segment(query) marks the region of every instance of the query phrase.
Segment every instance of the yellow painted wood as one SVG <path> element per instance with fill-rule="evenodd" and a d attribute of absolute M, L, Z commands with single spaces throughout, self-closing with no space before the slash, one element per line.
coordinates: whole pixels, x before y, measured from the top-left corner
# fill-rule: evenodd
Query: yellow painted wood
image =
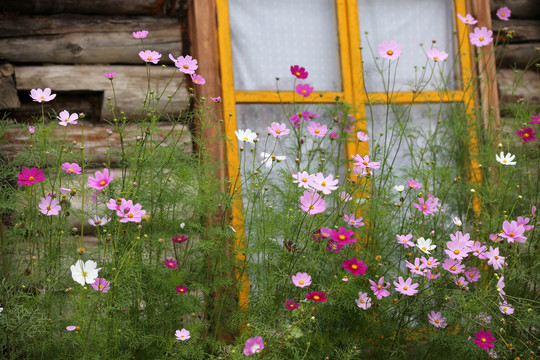
<path fill-rule="evenodd" d="M 430 102 L 438 103 L 441 102 L 457 102 L 466 101 L 465 92 L 458 90 L 454 91 L 450 90 L 445 92 L 433 91 L 427 91 L 418 93 L 408 92 L 396 92 L 392 94 L 391 102 L 398 104 L 423 103 Z M 367 97 L 364 101 L 365 104 L 387 104 L 387 93 L 368 93 L 363 96 Z"/>
<path fill-rule="evenodd" d="M 342 100 L 346 97 L 343 92 L 314 92 L 308 97 L 301 96 L 291 91 L 281 91 L 278 93 L 275 91 L 235 91 L 235 102 L 238 103 L 290 103 L 294 101 L 298 103 L 332 103 L 338 98 Z"/>

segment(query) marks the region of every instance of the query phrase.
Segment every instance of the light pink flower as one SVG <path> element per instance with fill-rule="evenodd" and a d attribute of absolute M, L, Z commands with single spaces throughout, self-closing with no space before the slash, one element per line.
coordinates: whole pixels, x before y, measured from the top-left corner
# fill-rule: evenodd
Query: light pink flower
<path fill-rule="evenodd" d="M 415 258 L 414 263 L 412 263 L 407 260 L 405 260 L 406 265 L 413 274 L 424 275 L 423 268 L 424 270 L 425 266 L 424 263 L 422 263 L 420 258 Z"/>
<path fill-rule="evenodd" d="M 428 316 L 429 322 L 436 327 L 440 328 L 444 328 L 447 326 L 446 322 L 446 318 L 442 316 L 441 312 L 439 312 L 431 311 L 431 312 Z"/>
<path fill-rule="evenodd" d="M 522 226 L 527 231 L 532 229 L 535 227 L 532 225 L 526 225 L 529 223 L 530 219 L 528 218 L 524 218 L 520 216 L 517 219 L 517 223 Z"/>
<path fill-rule="evenodd" d="M 67 126 L 69 124 L 77 124 L 77 122 L 78 118 L 79 118 L 77 113 L 69 114 L 68 110 L 62 110 L 57 117 L 60 120 L 59 125 L 63 126 Z"/>
<path fill-rule="evenodd" d="M 205 78 L 198 74 L 194 74 L 196 73 L 192 74 L 191 73 L 191 78 L 194 83 L 200 85 L 204 85 L 205 83 Z"/>
<path fill-rule="evenodd" d="M 424 273 L 425 277 L 431 280 L 434 280 L 438 278 L 441 274 L 439 273 L 433 273 L 429 270 Z"/>
<path fill-rule="evenodd" d="M 296 85 L 295 89 L 296 93 L 305 97 L 309 97 L 313 91 L 315 89 L 312 87 L 307 83 L 305 84 L 300 84 Z"/>
<path fill-rule="evenodd" d="M 175 335 L 177 340 L 179 340 L 184 341 L 189 339 L 190 337 L 190 332 L 184 328 L 180 329 L 182 330 L 176 330 Z"/>
<path fill-rule="evenodd" d="M 369 135 L 365 133 L 360 131 L 358 132 L 357 133 L 357 138 L 360 142 L 364 142 L 369 141 Z"/>
<path fill-rule="evenodd" d="M 192 58 L 190 55 L 183 56 L 179 56 L 176 60 L 171 53 L 170 55 L 169 53 L 169 58 L 174 62 L 176 67 L 180 69 L 183 73 L 188 74 L 190 75 L 195 73 L 195 72 L 198 68 L 197 60 Z"/>
<path fill-rule="evenodd" d="M 346 223 L 350 226 L 357 228 L 364 226 L 363 217 L 356 218 L 354 213 L 350 214 L 351 215 L 344 214 L 344 219 Z"/>
<path fill-rule="evenodd" d="M 110 281 L 108 281 L 104 278 L 96 278 L 94 283 L 91 285 L 94 289 L 95 290 L 103 293 L 107 293 L 110 289 Z"/>
<path fill-rule="evenodd" d="M 485 255 L 484 253 L 487 249 L 487 247 L 483 245 L 482 244 L 480 241 L 476 241 L 470 249 L 472 253 L 472 255 L 476 256 L 480 259 L 485 259 Z"/>
<path fill-rule="evenodd" d="M 385 288 L 389 288 L 390 283 L 385 283 L 384 280 L 384 276 L 379 279 L 377 283 L 372 280 L 369 280 L 371 285 L 370 289 L 373 291 L 378 300 L 380 300 L 384 297 L 390 296 L 390 292 Z"/>
<path fill-rule="evenodd" d="M 57 199 L 50 197 L 52 196 L 48 196 L 44 198 L 41 198 L 41 202 L 38 206 L 40 210 L 40 212 L 48 216 L 57 215 L 58 215 L 60 210 L 61 210 L 61 206 L 58 203 Z"/>
<path fill-rule="evenodd" d="M 434 212 L 438 211 L 438 205 L 439 207 L 438 201 L 439 199 L 432 196 L 428 196 L 428 199 L 426 200 L 425 201 L 423 197 L 418 198 L 419 204 L 414 203 L 413 205 L 421 212 L 425 215 L 429 215 L 434 213 Z"/>
<path fill-rule="evenodd" d="M 501 296 L 502 297 L 506 294 L 504 290 L 505 284 L 504 280 L 504 276 L 501 276 L 498 281 L 496 287 L 497 291 Z"/>
<path fill-rule="evenodd" d="M 139 31 L 133 32 L 133 37 L 136 39 L 145 39 L 149 32 L 145 30 L 141 30 L 143 31 Z"/>
<path fill-rule="evenodd" d="M 244 355 L 248 356 L 253 355 L 260 352 L 260 351 L 264 349 L 264 345 L 262 337 L 258 336 L 256 337 L 250 338 L 245 342 L 245 346 L 243 351 Z"/>
<path fill-rule="evenodd" d="M 331 191 L 338 189 L 339 179 L 334 179 L 333 174 L 329 174 L 327 178 L 321 173 L 317 173 L 312 179 L 310 186 L 315 189 L 322 192 L 327 195 L 331 193 Z"/>
<path fill-rule="evenodd" d="M 461 260 L 450 259 L 446 259 L 443 263 L 442 267 L 449 272 L 455 275 L 456 275 L 464 271 L 465 267 L 465 265 L 461 264 Z"/>
<path fill-rule="evenodd" d="M 93 219 L 89 219 L 88 222 L 90 225 L 95 226 L 103 226 L 107 224 L 111 219 L 105 216 L 101 218 L 99 218 L 96 214 Z"/>
<path fill-rule="evenodd" d="M 220 96 L 216 97 L 211 97 L 211 100 L 217 103 L 220 103 L 222 100 Z"/>
<path fill-rule="evenodd" d="M 378 162 L 370 162 L 369 155 L 366 155 L 363 157 L 358 154 L 354 156 L 351 155 L 354 161 L 353 165 L 364 169 L 369 168 L 376 169 L 380 168 L 380 163 Z"/>
<path fill-rule="evenodd" d="M 501 313 L 505 314 L 510 315 L 514 313 L 514 308 L 509 304 L 505 301 L 503 302 L 499 302 L 499 308 L 501 312 Z"/>
<path fill-rule="evenodd" d="M 267 128 L 270 134 L 272 134 L 274 138 L 278 137 L 280 138 L 285 135 L 288 135 L 290 132 L 290 130 L 286 128 L 286 124 L 282 123 L 272 122 L 271 126 Z"/>
<path fill-rule="evenodd" d="M 468 282 L 465 277 L 462 276 L 458 278 L 458 276 L 455 276 L 454 279 L 454 283 L 459 286 L 467 289 L 468 291 L 468 286 L 467 288 Z"/>
<path fill-rule="evenodd" d="M 413 189 L 420 189 L 422 188 L 420 184 L 414 180 L 409 180 L 408 178 L 407 182 L 407 186 L 408 186 Z"/>
<path fill-rule="evenodd" d="M 348 201 L 352 200 L 352 199 L 351 195 L 346 192 L 344 192 L 344 191 L 340 193 L 340 197 L 344 202 L 348 202 Z"/>
<path fill-rule="evenodd" d="M 383 41 L 380 46 L 379 44 L 378 51 L 381 57 L 390 60 L 394 60 L 398 58 L 401 54 L 402 46 L 398 44 L 393 40 L 389 41 L 391 42 L 385 41 Z"/>
<path fill-rule="evenodd" d="M 520 225 L 517 221 L 512 220 L 511 222 L 505 221 L 503 223 L 503 232 L 498 235 L 503 238 L 506 238 L 509 243 L 514 243 L 512 242 L 516 241 L 524 244 L 527 239 L 523 234 L 525 230 L 524 226 Z"/>
<path fill-rule="evenodd" d="M 144 50 L 146 51 L 140 51 L 139 54 L 140 58 L 147 63 L 150 62 L 157 65 L 162 55 L 158 52 L 149 50 Z"/>
<path fill-rule="evenodd" d="M 302 288 L 311 285 L 312 281 L 311 282 L 311 277 L 309 274 L 305 273 L 298 272 L 297 274 L 292 276 L 291 279 L 293 282 L 295 286 Z"/>
<path fill-rule="evenodd" d="M 460 239 L 455 237 L 455 240 L 446 243 L 448 249 L 445 249 L 445 253 L 452 259 L 461 260 L 466 257 L 467 257 L 469 252 L 471 251 L 468 240 L 465 238 Z"/>
<path fill-rule="evenodd" d="M 294 179 L 293 181 L 294 183 L 298 183 L 298 186 L 306 189 L 310 189 L 310 185 L 312 182 L 315 175 L 311 175 L 304 171 L 305 172 L 300 172 L 292 175 Z"/>
<path fill-rule="evenodd" d="M 371 298 L 367 296 L 369 295 L 366 293 L 359 292 L 359 298 L 355 300 L 359 308 L 366 310 L 371 307 Z"/>
<path fill-rule="evenodd" d="M 76 326 L 70 325 L 72 326 L 67 326 L 66 329 L 68 331 L 80 330 L 80 326 Z"/>
<path fill-rule="evenodd" d="M 410 247 L 414 247 L 416 245 L 411 241 L 412 237 L 412 234 L 409 234 L 405 235 L 396 235 L 396 236 L 398 243 L 402 244 L 406 248 Z"/>
<path fill-rule="evenodd" d="M 31 89 L 30 93 L 30 97 L 36 102 L 42 103 L 43 102 L 48 102 L 52 100 L 56 97 L 56 94 L 51 94 L 51 89 L 49 88 L 45 88 L 44 90 L 40 89 Z"/>
<path fill-rule="evenodd" d="M 102 173 L 101 171 L 96 171 L 95 176 L 96 177 L 88 177 L 88 182 L 87 186 L 95 189 L 100 190 L 104 188 L 109 185 L 109 184 L 113 179 L 114 177 L 112 172 L 108 172 L 110 170 L 105 168 Z"/>
<path fill-rule="evenodd" d="M 35 132 L 35 126 L 30 126 L 29 125 L 28 130 L 30 134 L 34 134 Z"/>
<path fill-rule="evenodd" d="M 421 260 L 425 268 L 430 269 L 437 267 L 440 264 L 437 258 L 431 257 L 427 259 L 424 257 L 422 257 Z"/>
<path fill-rule="evenodd" d="M 478 281 L 480 277 L 481 277 L 480 272 L 476 267 L 469 267 L 464 271 L 465 276 L 470 283 Z"/>
<path fill-rule="evenodd" d="M 508 21 L 511 15 L 511 10 L 507 7 L 502 7 L 497 10 L 496 15 L 499 19 L 504 21 Z"/>
<path fill-rule="evenodd" d="M 442 51 L 437 48 L 431 48 L 433 49 L 428 49 L 426 52 L 427 56 L 432 60 L 436 62 L 441 62 L 447 59 L 448 58 L 448 54 L 446 52 Z"/>
<path fill-rule="evenodd" d="M 76 163 L 71 163 L 65 162 L 60 168 L 68 173 L 75 174 L 81 174 L 82 168 Z"/>
<path fill-rule="evenodd" d="M 489 44 L 493 41 L 493 36 L 492 38 L 493 33 L 492 30 L 488 30 L 485 26 L 480 28 L 476 27 L 472 33 L 469 33 L 470 42 L 474 45 L 478 47 L 482 47 Z"/>
<path fill-rule="evenodd" d="M 459 14 L 457 14 L 458 17 L 463 23 L 468 24 L 474 25 L 475 24 L 479 22 L 477 20 L 473 18 L 471 14 L 466 14 L 466 16 L 465 17 Z"/>
<path fill-rule="evenodd" d="M 134 222 L 138 223 L 142 221 L 142 216 L 146 215 L 146 211 L 142 209 L 142 205 L 138 204 L 139 203 L 135 204 L 130 200 L 123 202 L 120 206 L 117 211 L 117 215 L 121 218 L 119 221 L 124 223 L 129 222 Z"/>
<path fill-rule="evenodd" d="M 319 124 L 321 123 L 310 122 L 308 126 L 307 125 L 307 130 L 311 135 L 320 137 L 324 137 L 326 134 L 328 130 L 327 126 L 325 125 Z"/>
<path fill-rule="evenodd" d="M 504 265 L 506 265 L 505 261 L 505 257 L 500 256 L 499 253 L 499 248 L 497 248 L 493 249 L 490 245 L 490 248 L 488 252 L 486 252 L 486 257 L 488 260 L 488 265 L 492 265 L 495 270 L 501 269 Z"/>
<path fill-rule="evenodd" d="M 306 190 L 300 198 L 301 206 L 300 204 L 301 209 L 311 215 L 324 212 L 326 208 L 326 203 L 324 199 L 314 190 Z"/>
<path fill-rule="evenodd" d="M 412 278 L 407 278 L 409 279 L 405 280 L 400 275 L 398 278 L 398 282 L 395 281 L 393 282 L 395 286 L 395 290 L 403 294 L 404 295 L 412 296 L 418 292 L 419 291 L 415 289 L 420 285 L 417 283 L 412 283 Z"/>

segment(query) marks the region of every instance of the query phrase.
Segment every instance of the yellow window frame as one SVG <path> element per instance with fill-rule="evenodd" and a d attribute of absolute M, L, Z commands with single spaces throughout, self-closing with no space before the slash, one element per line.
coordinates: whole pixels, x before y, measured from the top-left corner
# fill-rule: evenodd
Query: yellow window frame
<path fill-rule="evenodd" d="M 231 225 L 237 230 L 234 246 L 238 266 L 236 276 L 239 287 L 239 307 L 246 310 L 249 298 L 249 280 L 245 269 L 246 257 L 240 249 L 246 248 L 244 226 L 240 184 L 240 167 L 238 145 L 236 138 L 236 103 L 270 103 L 291 102 L 294 95 L 292 91 L 282 91 L 278 94 L 274 91 L 236 91 L 234 87 L 233 66 L 231 44 L 228 0 L 216 0 L 220 64 L 224 126 L 224 133 L 228 140 L 226 144 L 227 174 L 231 185 L 230 191 L 237 194 L 233 199 L 231 214 Z M 356 129 L 367 131 L 367 125 L 364 105 L 375 103 L 388 103 L 387 93 L 373 92 L 365 93 L 363 74 L 357 0 L 335 0 L 337 17 L 343 92 L 316 92 L 323 95 L 311 99 L 315 103 L 333 103 L 337 97 L 346 102 L 353 103 L 356 110 Z M 477 157 L 478 149 L 478 138 L 475 130 L 475 100 L 472 82 L 473 74 L 471 45 L 468 40 L 468 26 L 456 20 L 457 14 L 467 14 L 466 0 L 453 0 L 454 20 L 458 39 L 465 39 L 459 46 L 461 79 L 464 89 L 447 91 L 443 94 L 437 91 L 428 91 L 417 94 L 410 92 L 397 92 L 392 94 L 392 103 L 400 104 L 421 103 L 463 102 L 472 133 L 469 142 L 470 159 L 468 180 L 475 184 L 481 181 L 481 174 Z M 345 159 L 357 153 L 365 154 L 369 152 L 368 142 L 349 142 L 345 148 Z M 479 203 L 474 201 L 475 212 L 479 210 Z"/>

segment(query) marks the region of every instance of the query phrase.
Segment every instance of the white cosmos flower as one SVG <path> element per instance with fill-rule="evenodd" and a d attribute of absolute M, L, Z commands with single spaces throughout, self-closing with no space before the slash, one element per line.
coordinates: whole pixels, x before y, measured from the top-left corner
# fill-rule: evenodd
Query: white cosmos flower
<path fill-rule="evenodd" d="M 516 162 L 513 161 L 515 157 L 515 155 L 513 155 L 510 153 L 509 153 L 505 155 L 504 152 L 501 152 L 500 155 L 497 155 L 496 153 L 496 160 L 500 163 L 504 165 L 516 165 Z"/>
<path fill-rule="evenodd" d="M 264 166 L 268 168 L 272 167 L 272 161 L 274 160 L 278 161 L 282 161 L 286 159 L 286 156 L 278 156 L 270 154 L 263 152 L 261 152 L 260 155 L 263 159 L 261 162 L 261 164 L 266 165 Z"/>
<path fill-rule="evenodd" d="M 402 185 L 397 185 L 393 188 L 398 192 L 403 192 L 404 190 L 404 186 Z"/>
<path fill-rule="evenodd" d="M 454 223 L 457 227 L 461 227 L 462 225 L 462 221 L 457 217 L 455 217 L 452 219 Z"/>
<path fill-rule="evenodd" d="M 430 251 L 436 248 L 436 245 L 432 245 L 432 240 L 428 238 L 429 239 L 423 239 L 425 238 L 421 237 L 417 239 L 417 242 L 416 246 L 422 251 L 427 254 L 430 254 Z"/>
<path fill-rule="evenodd" d="M 236 130 L 235 133 L 239 141 L 249 142 L 250 143 L 254 144 L 254 140 L 256 140 L 257 136 L 257 134 L 253 132 L 249 129 L 245 129 L 247 130 Z"/>
<path fill-rule="evenodd" d="M 93 284 L 98 276 L 98 273 L 101 268 L 97 268 L 97 263 L 91 260 L 84 262 L 82 260 L 78 260 L 75 264 L 71 266 L 72 278 L 77 282 L 84 286 L 86 284 Z"/>

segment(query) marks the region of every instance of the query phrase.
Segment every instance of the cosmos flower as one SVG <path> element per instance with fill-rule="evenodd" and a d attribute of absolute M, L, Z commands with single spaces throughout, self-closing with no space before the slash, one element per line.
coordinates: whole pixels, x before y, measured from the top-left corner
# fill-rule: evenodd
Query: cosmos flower
<path fill-rule="evenodd" d="M 309 274 L 305 273 L 298 272 L 297 274 L 292 276 L 291 279 L 293 282 L 295 286 L 302 288 L 311 285 L 311 277 Z"/>
<path fill-rule="evenodd" d="M 493 37 L 492 36 L 493 34 L 492 30 L 488 30 L 486 27 L 480 27 L 482 28 L 475 27 L 474 31 L 470 33 L 469 32 L 470 43 L 478 47 L 482 47 L 487 45 L 491 43 L 493 41 Z"/>
<path fill-rule="evenodd" d="M 466 14 L 466 16 L 463 16 L 459 14 L 457 14 L 457 15 L 460 20 L 461 21 L 466 24 L 474 25 L 475 24 L 479 22 L 477 20 L 473 18 L 471 14 Z"/>
<path fill-rule="evenodd" d="M 104 188 L 110 184 L 114 177 L 112 172 L 109 172 L 109 169 L 105 168 L 102 173 L 101 171 L 96 171 L 95 176 L 96 177 L 88 177 L 88 182 L 87 186 L 93 188 L 97 190 L 100 190 Z"/>
<path fill-rule="evenodd" d="M 104 293 L 106 293 L 109 291 L 110 287 L 110 281 L 108 281 L 104 278 L 96 278 L 94 283 L 92 283 L 92 288 L 93 286 L 94 290 Z"/>
<path fill-rule="evenodd" d="M 507 7 L 502 7 L 497 10 L 496 15 L 499 19 L 504 21 L 508 21 L 511 15 L 511 10 Z"/>
<path fill-rule="evenodd" d="M 366 310 L 371 307 L 371 298 L 367 296 L 369 295 L 366 293 L 359 292 L 358 296 L 359 295 L 358 299 L 355 300 L 359 308 Z"/>
<path fill-rule="evenodd" d="M 72 275 L 72 279 L 84 286 L 86 284 L 91 284 L 95 283 L 97 276 L 98 278 L 98 273 L 101 269 L 97 267 L 97 263 L 91 260 L 84 262 L 82 260 L 78 260 L 75 264 L 70 267 Z"/>
<path fill-rule="evenodd" d="M 299 84 L 295 86 L 296 93 L 305 97 L 309 97 L 313 91 L 315 89 L 312 87 L 307 83 L 305 84 Z"/>
<path fill-rule="evenodd" d="M 184 341 L 189 339 L 190 337 L 190 332 L 184 328 L 180 329 L 182 330 L 176 330 L 175 335 L 177 340 L 179 340 Z"/>
<path fill-rule="evenodd" d="M 256 139 L 257 139 L 257 134 L 249 129 L 245 129 L 247 130 L 236 130 L 235 133 L 239 141 L 242 141 L 254 144 Z"/>
<path fill-rule="evenodd" d="M 500 155 L 497 155 L 496 153 L 496 160 L 500 163 L 504 165 L 516 165 L 516 162 L 514 161 L 515 155 L 513 155 L 510 153 L 509 153 L 505 155 L 504 152 L 501 152 Z"/>
<path fill-rule="evenodd" d="M 446 52 L 442 51 L 437 48 L 427 49 L 426 52 L 427 56 L 432 60 L 436 62 L 441 62 L 447 59 L 448 58 L 448 54 Z"/>
<path fill-rule="evenodd" d="M 156 51 L 146 50 L 144 51 L 140 51 L 139 54 L 140 58 L 147 63 L 150 62 L 157 65 L 162 55 Z"/>
<path fill-rule="evenodd" d="M 250 338 L 245 342 L 245 346 L 243 351 L 244 355 L 248 356 L 253 355 L 260 352 L 260 351 L 264 349 L 264 345 L 262 337 L 258 336 L 256 337 Z"/>
<path fill-rule="evenodd" d="M 441 312 L 439 312 L 431 311 L 431 312 L 428 316 L 429 322 L 436 327 L 440 328 L 444 328 L 447 326 L 446 322 L 446 318 L 442 316 Z"/>
<path fill-rule="evenodd" d="M 304 67 L 300 67 L 299 65 L 295 65 L 290 67 L 291 74 L 298 78 L 299 79 L 305 79 L 308 77 L 308 73 L 305 69 Z"/>
<path fill-rule="evenodd" d="M 31 89 L 30 93 L 30 97 L 36 102 L 42 103 L 43 102 L 48 102 L 52 100 L 56 97 L 56 94 L 51 94 L 51 89 L 49 88 L 45 88 L 44 90 L 40 89 Z"/>
<path fill-rule="evenodd" d="M 67 126 L 69 124 L 77 124 L 77 122 L 78 118 L 79 118 L 77 113 L 69 114 L 68 110 L 62 110 L 57 117 L 60 120 L 59 125 L 63 126 Z"/>
<path fill-rule="evenodd" d="M 390 60 L 394 60 L 398 58 L 401 54 L 402 46 L 398 44 L 393 40 L 389 42 L 385 40 L 379 45 L 378 50 L 379 53 L 381 57 Z"/>
<path fill-rule="evenodd" d="M 198 68 L 197 60 L 192 58 L 190 55 L 183 56 L 179 56 L 176 60 L 171 53 L 170 55 L 169 53 L 169 58 L 173 61 L 176 67 L 182 72 L 190 75 L 195 73 L 195 72 Z"/>
<path fill-rule="evenodd" d="M 18 181 L 16 182 L 20 185 L 33 185 L 37 183 L 43 182 L 45 180 L 45 176 L 43 174 L 43 170 L 38 170 L 38 169 L 34 167 L 30 169 L 24 168 L 23 168 L 19 174 L 17 175 Z"/>
<path fill-rule="evenodd" d="M 142 30 L 140 31 L 133 32 L 133 37 L 136 39 L 145 39 L 149 32 L 145 30 Z"/>

